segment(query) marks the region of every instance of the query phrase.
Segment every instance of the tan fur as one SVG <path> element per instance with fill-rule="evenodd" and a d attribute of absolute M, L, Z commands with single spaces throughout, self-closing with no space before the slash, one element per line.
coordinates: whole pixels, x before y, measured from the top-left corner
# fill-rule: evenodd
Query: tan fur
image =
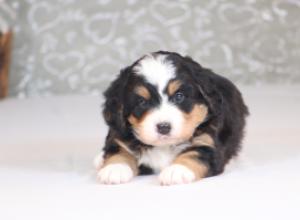
<path fill-rule="evenodd" d="M 138 127 L 141 122 L 142 124 L 142 122 L 149 113 L 150 112 L 147 112 L 143 114 L 141 118 L 139 118 L 139 119 L 135 117 L 135 116 L 131 114 L 128 118 L 129 123 L 132 125 L 134 125 L 132 126 L 136 128 Z"/>
<path fill-rule="evenodd" d="M 116 154 L 114 154 L 105 158 L 102 168 L 110 164 L 123 163 L 125 163 L 130 166 L 136 176 L 138 174 L 138 170 L 137 159 L 132 155 L 130 150 L 128 146 L 124 142 L 119 140 L 120 139 L 115 139 L 115 141 L 120 147 L 120 151 Z"/>
<path fill-rule="evenodd" d="M 204 133 L 200 135 L 193 138 L 192 141 L 192 145 L 195 146 L 200 146 L 202 145 L 209 146 L 214 148 L 215 143 L 214 142 L 213 138 L 208 134 L 206 133 Z"/>
<path fill-rule="evenodd" d="M 137 119 L 134 115 L 130 115 L 128 118 L 129 123 L 135 127 L 135 125 L 136 127 L 139 121 L 138 118 Z"/>
<path fill-rule="evenodd" d="M 136 94 L 137 94 L 146 99 L 149 100 L 151 97 L 149 90 L 144 86 L 139 86 L 135 88 L 135 90 Z"/>
<path fill-rule="evenodd" d="M 207 115 L 208 111 L 208 109 L 206 105 L 202 104 L 200 105 L 198 104 L 194 106 L 191 112 L 187 114 L 185 113 L 184 115 L 185 121 L 183 126 L 182 135 L 181 134 L 182 139 L 187 140 L 192 136 L 196 127 L 202 122 L 203 122 Z"/>
<path fill-rule="evenodd" d="M 141 125 L 143 121 L 147 116 L 150 112 L 147 112 L 143 114 L 141 118 L 137 118 L 133 115 L 131 114 L 128 118 L 129 123 L 130 123 L 135 130 L 141 132 L 139 133 L 143 133 L 143 130 L 141 129 Z"/>
<path fill-rule="evenodd" d="M 175 80 L 173 81 L 172 81 L 169 83 L 167 91 L 168 91 L 168 95 L 171 96 L 178 90 L 181 85 L 181 82 L 179 80 Z"/>
<path fill-rule="evenodd" d="M 198 180 L 205 177 L 207 173 L 208 169 L 207 166 L 202 163 L 200 162 L 202 161 L 197 161 L 196 158 L 200 155 L 196 152 L 188 152 L 180 155 L 174 160 L 173 164 L 178 164 L 183 165 L 190 169 L 195 174 L 196 180 Z"/>

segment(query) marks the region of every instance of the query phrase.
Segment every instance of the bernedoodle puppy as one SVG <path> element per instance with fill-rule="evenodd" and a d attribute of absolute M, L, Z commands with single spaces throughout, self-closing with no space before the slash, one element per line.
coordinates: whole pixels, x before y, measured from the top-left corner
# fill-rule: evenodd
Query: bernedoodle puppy
<path fill-rule="evenodd" d="M 135 176 L 155 173 L 159 173 L 159 182 L 163 185 L 167 185 L 189 183 L 205 177 L 217 175 L 223 172 L 225 166 L 231 158 L 237 154 L 241 146 L 245 124 L 245 118 L 248 114 L 248 110 L 238 89 L 227 79 L 203 67 L 189 57 L 185 57 L 173 52 L 159 51 L 144 56 L 131 65 L 122 70 L 116 79 L 104 93 L 105 99 L 103 114 L 109 129 L 102 155 L 102 163 L 98 162 L 98 172 L 97 177 L 100 182 L 106 184 L 118 184 L 128 182 Z"/>

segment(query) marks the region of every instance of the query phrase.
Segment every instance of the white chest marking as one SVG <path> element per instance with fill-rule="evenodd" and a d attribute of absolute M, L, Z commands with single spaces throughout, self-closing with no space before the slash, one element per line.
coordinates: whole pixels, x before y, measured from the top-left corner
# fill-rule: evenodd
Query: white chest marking
<path fill-rule="evenodd" d="M 139 159 L 139 165 L 143 164 L 152 168 L 155 173 L 159 172 L 164 168 L 170 165 L 177 155 L 182 151 L 188 147 L 191 146 L 190 143 L 184 143 L 176 146 L 158 147 L 157 147 L 147 150 L 144 151 Z"/>

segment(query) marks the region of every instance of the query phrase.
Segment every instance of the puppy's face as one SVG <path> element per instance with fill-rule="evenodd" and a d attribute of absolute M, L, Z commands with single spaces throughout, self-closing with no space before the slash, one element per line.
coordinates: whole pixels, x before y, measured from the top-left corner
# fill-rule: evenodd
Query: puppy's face
<path fill-rule="evenodd" d="M 166 55 L 159 54 L 157 55 L 150 55 L 146 56 L 133 65 L 131 71 L 131 76 L 127 88 L 126 103 L 125 107 L 127 111 L 126 118 L 130 125 L 136 138 L 146 144 L 156 146 L 167 146 L 179 144 L 189 140 L 192 136 L 196 127 L 204 121 L 208 113 L 208 108 L 194 81 L 190 77 L 187 71 L 190 71 L 184 65 L 168 58 Z"/>

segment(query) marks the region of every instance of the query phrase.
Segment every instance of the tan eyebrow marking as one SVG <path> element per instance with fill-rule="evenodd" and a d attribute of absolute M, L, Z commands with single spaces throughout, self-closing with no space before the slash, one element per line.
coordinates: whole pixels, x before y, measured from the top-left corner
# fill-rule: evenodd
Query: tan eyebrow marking
<path fill-rule="evenodd" d="M 170 96 L 174 94 L 179 88 L 181 85 L 182 84 L 180 80 L 173 80 L 175 81 L 171 81 L 168 85 L 167 91 L 169 95 Z"/>
<path fill-rule="evenodd" d="M 137 86 L 135 89 L 136 94 L 140 95 L 141 96 L 146 99 L 150 99 L 151 96 L 149 90 L 144 86 Z"/>

